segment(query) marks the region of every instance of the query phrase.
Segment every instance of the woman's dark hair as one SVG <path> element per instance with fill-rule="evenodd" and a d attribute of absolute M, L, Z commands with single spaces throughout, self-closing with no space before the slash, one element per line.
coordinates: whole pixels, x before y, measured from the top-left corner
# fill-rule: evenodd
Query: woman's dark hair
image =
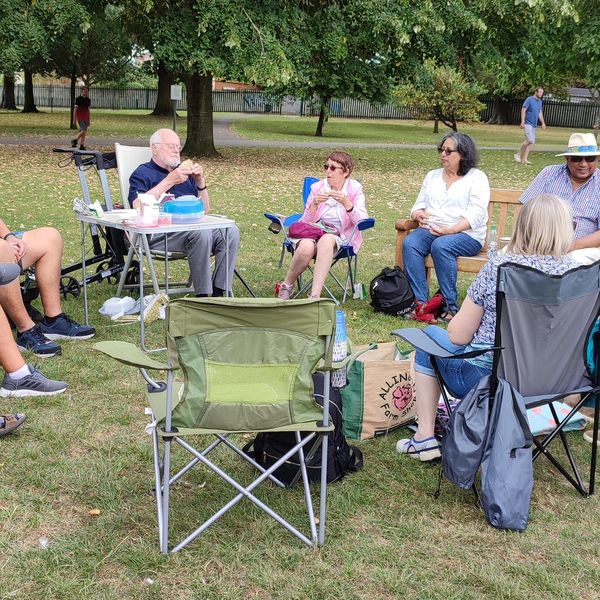
<path fill-rule="evenodd" d="M 479 156 L 477 148 L 473 140 L 468 135 L 456 132 L 452 132 L 444 136 L 437 147 L 442 148 L 444 141 L 449 139 L 453 140 L 461 157 L 461 160 L 459 164 L 458 175 L 462 176 L 466 175 L 471 168 L 475 168 L 477 165 L 479 160 Z"/>

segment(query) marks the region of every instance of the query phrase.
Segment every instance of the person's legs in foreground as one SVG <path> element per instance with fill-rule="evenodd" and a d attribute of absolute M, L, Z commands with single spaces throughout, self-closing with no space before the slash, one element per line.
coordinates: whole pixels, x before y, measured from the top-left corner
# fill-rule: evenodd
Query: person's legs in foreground
<path fill-rule="evenodd" d="M 481 244 L 466 233 L 459 234 L 439 236 L 431 245 L 431 254 L 440 289 L 446 304 L 446 309 L 450 318 L 458 311 L 457 280 L 457 256 L 472 256 L 477 254 L 482 248 Z"/>
<path fill-rule="evenodd" d="M 331 268 L 334 256 L 338 249 L 336 236 L 327 234 L 319 239 L 317 243 L 315 262 L 313 273 L 313 280 L 311 288 L 310 297 L 320 297 L 327 277 Z"/>
<path fill-rule="evenodd" d="M 0 366 L 4 369 L 5 373 L 0 390 L 0 397 L 16 397 L 48 395 L 54 395 L 64 392 L 67 386 L 65 382 L 49 380 L 29 365 L 25 364 L 13 338 L 9 324 L 4 312 L 0 307 Z M 25 413 L 0 414 L 0 437 L 4 436 L 18 428 L 25 420 Z M 19 277 L 20 268 L 13 264 L 0 264 L 0 287 Z"/>
<path fill-rule="evenodd" d="M 60 274 L 63 244 L 62 238 L 56 229 L 45 227 L 23 233 L 23 240 L 26 245 L 26 252 L 21 261 L 24 270 L 35 264 L 35 272 L 45 316 L 39 324 L 33 322 L 24 306 L 18 279 L 0 288 L 0 303 L 17 328 L 17 346 L 22 350 L 30 350 L 40 357 L 47 357 L 59 354 L 61 350 L 59 345 L 51 340 L 58 339 L 89 339 L 95 335 L 95 328 L 79 325 L 62 312 L 60 297 Z M 7 242 L 0 243 L 0 262 L 15 262 L 14 250 Z"/>
<path fill-rule="evenodd" d="M 213 230 L 212 235 L 212 252 L 215 257 L 215 267 L 213 279 L 213 288 L 212 295 L 216 297 L 225 296 L 227 291 L 232 289 L 232 283 L 240 241 L 240 233 L 238 227 L 232 227 L 223 231 L 219 230 Z M 228 278 L 225 277 L 227 272 Z M 225 260 L 227 257 L 227 264 Z"/>
<path fill-rule="evenodd" d="M 429 461 L 441 456 L 440 443 L 434 435 L 435 421 L 440 394 L 440 389 L 431 364 L 430 355 L 418 349 L 415 356 L 415 380 L 418 421 L 418 429 L 412 438 L 398 440 L 396 447 L 397 451 L 402 454 L 407 454 L 422 461 Z M 442 359 L 437 361 L 441 372 L 451 394 L 458 398 L 463 398 L 479 381 L 482 377 L 489 373 L 487 369 L 476 366 L 464 360 L 454 359 Z M 464 346 L 457 346 L 450 341 L 446 330 L 436 326 L 429 326 L 424 331 L 441 346 L 455 355 L 463 351 Z"/>
<path fill-rule="evenodd" d="M 293 254 L 289 270 L 280 286 L 278 297 L 285 300 L 289 299 L 293 291 L 295 281 L 306 269 L 311 260 L 315 255 L 317 247 L 316 242 L 310 239 L 300 239 L 297 244 Z"/>
<path fill-rule="evenodd" d="M 439 237 L 432 235 L 429 230 L 419 227 L 405 237 L 403 244 L 403 258 L 405 271 L 411 285 L 415 298 L 418 303 L 424 303 L 428 301 L 429 291 L 424 262 L 426 256 L 430 254 L 433 242 Z"/>

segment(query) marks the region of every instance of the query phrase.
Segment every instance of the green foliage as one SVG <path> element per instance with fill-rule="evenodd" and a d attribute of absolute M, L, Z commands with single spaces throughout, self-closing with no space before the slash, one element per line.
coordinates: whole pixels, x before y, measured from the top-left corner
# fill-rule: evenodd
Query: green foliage
<path fill-rule="evenodd" d="M 422 111 L 423 118 L 440 121 L 456 132 L 458 121 L 473 122 L 479 121 L 479 112 L 486 107 L 477 99 L 486 91 L 483 87 L 464 78 L 459 71 L 447 66 L 438 66 L 431 60 L 427 60 L 412 82 L 400 86 L 395 90 L 394 97 L 401 106 L 412 106 Z"/>

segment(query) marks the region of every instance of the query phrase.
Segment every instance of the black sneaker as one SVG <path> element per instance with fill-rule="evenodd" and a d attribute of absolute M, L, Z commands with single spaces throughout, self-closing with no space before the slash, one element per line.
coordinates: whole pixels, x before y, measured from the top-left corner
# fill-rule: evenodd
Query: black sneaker
<path fill-rule="evenodd" d="M 72 141 L 71 139 L 71 146 L 72 148 L 76 148 L 77 146 L 77 139 L 73 139 Z"/>
<path fill-rule="evenodd" d="M 95 336 L 96 331 L 94 327 L 79 324 L 72 319 L 67 315 L 62 313 L 52 323 L 48 323 L 45 318 L 39 324 L 42 334 L 50 340 L 61 339 L 89 339 Z"/>
<path fill-rule="evenodd" d="M 52 341 L 44 335 L 39 323 L 32 328 L 26 331 L 17 333 L 16 340 L 18 348 L 22 351 L 31 351 L 37 356 L 44 358 L 51 357 L 61 354 L 61 349 L 60 345 Z"/>
<path fill-rule="evenodd" d="M 27 364 L 31 374 L 25 376 L 20 379 L 13 379 L 7 374 L 5 374 L 0 391 L 0 397 L 31 397 L 52 395 L 56 395 L 64 392 L 67 388 L 67 383 L 63 381 L 49 379 L 31 365 Z"/>
<path fill-rule="evenodd" d="M 82 145 L 79 148 L 79 149 L 84 151 L 87 150 L 87 147 L 86 147 Z"/>

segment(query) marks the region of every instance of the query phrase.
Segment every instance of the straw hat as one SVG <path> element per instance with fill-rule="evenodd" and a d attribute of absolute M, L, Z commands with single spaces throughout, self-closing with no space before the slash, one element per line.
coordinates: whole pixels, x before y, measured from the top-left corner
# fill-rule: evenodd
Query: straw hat
<path fill-rule="evenodd" d="M 591 133 L 575 133 L 570 136 L 567 151 L 556 155 L 557 156 L 600 156 L 600 150 L 599 150 L 595 135 Z"/>

